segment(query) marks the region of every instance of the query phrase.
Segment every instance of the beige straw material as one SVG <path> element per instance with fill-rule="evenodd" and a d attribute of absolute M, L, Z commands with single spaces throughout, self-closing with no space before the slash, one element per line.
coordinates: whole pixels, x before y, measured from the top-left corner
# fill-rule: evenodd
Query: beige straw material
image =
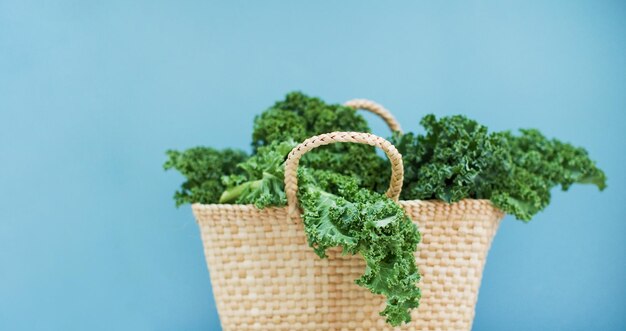
<path fill-rule="evenodd" d="M 386 108 L 379 104 L 373 101 L 365 99 L 354 99 L 346 102 L 343 104 L 349 107 L 356 109 L 361 109 L 366 110 L 375 114 L 382 118 L 387 124 L 392 131 L 397 131 L 402 132 L 401 126 L 392 114 Z"/>
<path fill-rule="evenodd" d="M 334 330 L 338 331 L 423 330 L 470 331 L 486 256 L 503 214 L 487 200 L 467 200 L 452 204 L 436 201 L 398 201 L 418 227 L 423 237 L 416 254 L 416 259 L 422 278 L 419 285 L 423 291 L 419 309 L 412 310 L 412 323 L 396 328 L 389 327 L 379 313 L 385 305 L 384 299 L 353 283 L 366 269 L 361 256 L 342 256 L 339 249 L 330 250 L 328 259 L 320 259 L 307 244 L 302 222 L 298 213 L 293 216 L 294 222 L 290 222 L 288 217 L 289 207 L 258 209 L 252 205 L 194 204 L 192 208 L 200 228 L 215 298 L 222 326 L 224 331 L 273 330 Z M 286 166 L 286 185 L 291 193 L 291 211 L 295 208 L 293 197 L 298 182 L 293 179 L 298 158 L 308 150 L 331 142 L 346 141 L 371 144 L 382 148 L 390 158 L 394 175 L 402 174 L 396 167 L 397 150 L 383 139 L 369 134 L 351 133 L 332 133 L 311 138 L 294 149 Z M 398 197 L 397 178 L 391 181 L 387 196 Z"/>

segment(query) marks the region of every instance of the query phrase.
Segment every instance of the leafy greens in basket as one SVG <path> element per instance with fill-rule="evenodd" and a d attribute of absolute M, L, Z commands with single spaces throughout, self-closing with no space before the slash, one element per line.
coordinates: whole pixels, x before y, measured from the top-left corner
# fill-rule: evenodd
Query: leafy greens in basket
<path fill-rule="evenodd" d="M 544 136 L 537 130 L 521 130 L 519 135 L 508 132 L 489 132 L 486 127 L 461 115 L 437 119 L 434 115 L 426 115 L 420 122 L 426 131 L 421 134 L 395 132 L 391 140 L 403 156 L 405 178 L 401 199 L 437 199 L 452 203 L 466 198 L 489 199 L 502 210 L 526 221 L 550 204 L 550 189 L 559 185 L 566 191 L 573 183 L 592 183 L 601 190 L 606 187 L 606 177 L 590 158 L 584 149 Z M 302 217 L 309 244 L 321 258 L 329 247 L 342 247 L 344 254 L 360 254 L 366 262 L 366 271 L 355 282 L 374 293 L 386 295 L 387 307 L 380 313 L 394 326 L 410 321 L 410 310 L 419 305 L 420 291 L 416 284 L 420 277 L 414 257 L 420 238 L 419 232 L 400 206 L 382 194 L 388 184 L 390 166 L 387 160 L 377 155 L 371 146 L 352 144 L 335 144 L 321 147 L 304 155 L 298 174 L 299 183 L 298 199 L 303 211 Z M 183 152 L 169 151 L 165 169 L 178 169 L 187 179 L 174 197 L 177 205 L 188 203 L 222 203 L 253 204 L 259 208 L 285 205 L 284 178 L 284 162 L 289 151 L 303 140 L 315 135 L 336 131 L 370 132 L 367 122 L 355 110 L 345 106 L 328 104 L 298 92 L 292 92 L 254 119 L 252 146 L 252 155 L 229 149 L 221 151 L 205 147 L 196 147 Z"/>
<path fill-rule="evenodd" d="M 368 289 L 373 293 L 386 295 L 387 299 L 387 307 L 381 313 L 391 325 L 396 325 L 410 321 L 410 309 L 418 306 L 420 293 L 417 283 L 420 278 L 414 256 L 420 236 L 416 226 L 397 203 L 382 194 L 360 187 L 359 177 L 342 175 L 332 170 L 323 170 L 301 167 L 298 174 L 299 182 L 298 198 L 303 211 L 302 217 L 309 244 L 321 258 L 326 257 L 326 250 L 333 247 L 341 247 L 344 254 L 359 254 L 365 259 L 367 267 L 363 276 L 356 280 L 357 284 Z M 272 205 L 284 205 L 286 201 L 283 185 L 284 179 L 284 168 L 283 163 L 287 155 L 297 144 L 292 141 L 280 142 L 276 141 L 267 146 L 259 147 L 257 153 L 238 166 L 244 170 L 244 174 L 225 177 L 224 181 L 228 188 L 221 197 L 220 203 L 232 203 L 255 204 L 259 209 Z"/>
<path fill-rule="evenodd" d="M 592 183 L 602 190 L 606 187 L 606 176 L 589 157 L 584 149 L 553 139 L 548 139 L 535 129 L 521 130 L 519 136 L 508 131 L 489 133 L 486 127 L 463 116 L 451 116 L 438 119 L 433 115 L 427 115 L 420 121 L 427 133 L 420 135 L 409 133 L 403 135 L 397 134 L 391 140 L 403 156 L 405 171 L 402 199 L 408 200 L 419 199 L 438 199 L 451 203 L 467 198 L 490 199 L 497 207 L 521 220 L 527 221 L 550 203 L 550 190 L 559 184 L 566 191 L 573 183 Z"/>
<path fill-rule="evenodd" d="M 359 254 L 365 259 L 366 265 L 365 273 L 355 281 L 359 285 L 368 289 L 373 293 L 386 295 L 388 305 L 381 313 L 391 325 L 398 325 L 411 320 L 410 309 L 418 307 L 421 293 L 417 286 L 420 276 L 418 272 L 414 255 L 421 237 L 416 226 L 397 203 L 381 194 L 359 187 L 357 180 L 328 171 L 312 170 L 304 168 L 300 171 L 298 196 L 303 210 L 303 219 L 308 241 L 320 257 L 324 258 L 326 249 L 339 246 L 347 254 Z"/>

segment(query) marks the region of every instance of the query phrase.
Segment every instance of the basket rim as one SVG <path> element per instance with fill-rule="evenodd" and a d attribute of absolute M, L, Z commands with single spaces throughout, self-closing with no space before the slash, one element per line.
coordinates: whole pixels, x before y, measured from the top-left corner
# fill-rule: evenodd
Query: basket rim
<path fill-rule="evenodd" d="M 448 203 L 442 200 L 435 199 L 427 200 L 399 200 L 398 202 L 401 206 L 408 205 L 438 206 L 445 205 L 452 207 L 470 204 L 477 205 L 475 204 L 482 205 L 486 207 L 490 207 L 505 214 L 504 212 L 494 205 L 492 201 L 488 199 L 471 199 L 463 199 L 452 203 Z M 192 209 L 215 210 L 220 209 L 237 210 L 256 210 L 260 211 L 265 210 L 280 210 L 282 209 L 287 210 L 289 206 L 273 206 L 260 209 L 253 204 L 226 204 L 214 203 L 210 204 L 196 203 L 191 204 Z"/>

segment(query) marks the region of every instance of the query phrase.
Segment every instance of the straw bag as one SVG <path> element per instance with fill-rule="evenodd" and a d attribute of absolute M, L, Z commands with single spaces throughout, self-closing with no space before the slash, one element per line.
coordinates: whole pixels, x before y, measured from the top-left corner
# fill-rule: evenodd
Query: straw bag
<path fill-rule="evenodd" d="M 192 208 L 200 228 L 215 298 L 223 331 L 273 330 L 470 330 L 485 260 L 493 237 L 504 214 L 487 200 L 465 200 L 452 204 L 436 201 L 398 201 L 415 223 L 423 236 L 415 258 L 422 277 L 419 285 L 423 291 L 420 306 L 412 312 L 412 323 L 392 329 L 379 314 L 385 305 L 384 299 L 353 283 L 365 271 L 365 264 L 361 256 L 342 256 L 340 249 L 328 250 L 328 259 L 320 259 L 308 245 L 297 206 L 297 184 L 296 169 L 303 154 L 319 146 L 340 142 L 368 144 L 382 149 L 391 162 L 392 174 L 387 195 L 397 202 L 403 181 L 403 168 L 401 156 L 393 145 L 384 139 L 371 134 L 350 132 L 334 132 L 309 138 L 292 150 L 285 164 L 285 189 L 288 201 L 288 207 L 259 209 L 251 205 L 194 204 Z M 376 108 L 381 106 L 358 99 L 350 105 L 356 108 Z M 384 120 L 392 126 L 395 121 L 391 115 Z"/>

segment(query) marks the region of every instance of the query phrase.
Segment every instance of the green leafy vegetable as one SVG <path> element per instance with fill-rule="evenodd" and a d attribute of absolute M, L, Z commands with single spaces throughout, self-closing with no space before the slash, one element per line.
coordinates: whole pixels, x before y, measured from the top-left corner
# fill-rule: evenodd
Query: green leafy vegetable
<path fill-rule="evenodd" d="M 254 119 L 253 140 L 252 144 L 254 150 L 273 143 L 291 140 L 301 142 L 308 138 L 318 134 L 341 131 L 370 132 L 370 128 L 363 117 L 350 107 L 337 104 L 328 104 L 317 98 L 307 96 L 299 92 L 288 93 L 284 100 L 278 102 Z M 374 147 L 365 145 L 343 143 L 324 146 L 306 154 L 302 160 L 302 165 L 317 169 L 331 169 L 341 174 L 358 177 L 361 186 L 382 193 L 388 185 L 387 175 L 389 171 L 384 159 L 376 154 Z"/>
<path fill-rule="evenodd" d="M 387 296 L 387 308 L 381 313 L 392 326 L 410 321 L 410 309 L 418 307 L 420 291 L 417 285 L 419 278 L 414 256 L 420 237 L 416 227 L 411 221 L 400 206 L 385 196 L 367 189 L 359 188 L 360 178 L 342 175 L 330 170 L 311 170 L 302 166 L 299 175 L 299 201 L 304 211 L 303 218 L 308 241 L 320 257 L 325 257 L 325 250 L 332 247 L 342 247 L 345 254 L 359 254 L 363 256 L 367 265 L 364 275 L 355 282 L 375 293 Z M 289 141 L 260 147 L 257 153 L 238 166 L 244 173 L 224 178 L 224 183 L 227 187 L 220 200 L 221 203 L 252 203 L 260 208 L 286 205 L 286 199 L 283 186 L 284 176 L 284 161 L 288 153 L 295 146 L 294 142 Z"/>
<path fill-rule="evenodd" d="M 500 138 L 500 144 L 503 151 L 502 156 L 497 158 L 490 169 L 485 175 L 485 184 L 481 186 L 482 192 L 477 193 L 492 200 L 496 206 L 508 213 L 515 215 L 519 219 L 527 221 L 549 204 L 551 196 L 550 189 L 560 185 L 562 190 L 567 191 L 572 184 L 593 184 L 603 191 L 606 187 L 606 176 L 589 157 L 585 149 L 554 139 L 548 139 L 538 131 L 533 129 L 520 130 L 521 134 L 517 136 L 507 131 L 493 135 Z"/>
<path fill-rule="evenodd" d="M 289 152 L 297 145 L 292 140 L 283 142 L 275 142 L 270 145 L 259 147 L 256 154 L 238 165 L 241 173 L 223 178 L 223 183 L 227 188 L 220 197 L 219 203 L 255 204 L 257 208 L 263 208 L 269 206 L 281 206 L 286 204 L 286 198 L 284 190 L 284 161 Z"/>
<path fill-rule="evenodd" d="M 359 285 L 368 289 L 373 293 L 385 295 L 387 299 L 387 306 L 380 314 L 385 317 L 388 323 L 395 326 L 411 320 L 410 309 L 418 307 L 421 294 L 417 284 L 420 278 L 414 256 L 420 236 L 416 226 L 409 218 L 400 206 L 384 195 L 358 187 L 358 180 L 327 171 L 303 169 L 299 172 L 299 183 L 298 198 L 303 211 L 302 215 L 309 244 L 320 257 L 325 257 L 326 249 L 341 246 L 344 254 L 360 254 L 366 261 L 365 274 L 355 281 Z"/>
<path fill-rule="evenodd" d="M 434 115 L 426 115 L 421 122 L 427 132 L 423 135 L 408 134 L 402 135 L 396 134 L 392 140 L 403 156 L 405 172 L 403 199 L 439 199 L 448 202 L 454 202 L 466 198 L 489 199 L 498 207 L 522 220 L 529 220 L 550 203 L 550 189 L 559 184 L 566 191 L 573 183 L 592 183 L 602 190 L 606 187 L 606 176 L 588 156 L 585 150 L 557 140 L 548 139 L 536 130 L 521 130 L 521 135 L 517 136 L 507 131 L 503 132 L 489 133 L 486 127 L 461 115 L 436 119 Z"/>
<path fill-rule="evenodd" d="M 238 173 L 235 166 L 247 158 L 246 152 L 232 149 L 218 150 L 208 147 L 195 147 L 182 152 L 168 149 L 167 153 L 168 159 L 163 166 L 165 170 L 173 169 L 177 170 L 186 177 L 186 181 L 182 184 L 180 190 L 175 193 L 174 198 L 177 206 L 188 203 L 202 203 L 206 204 L 217 203 L 221 194 L 225 188 L 221 181 L 222 176 Z"/>
<path fill-rule="evenodd" d="M 403 155 L 405 171 L 402 199 L 438 199 L 451 203 L 465 198 L 490 199 L 498 207 L 522 220 L 527 220 L 550 204 L 550 189 L 560 185 L 564 191 L 576 183 L 594 184 L 602 191 L 606 186 L 606 176 L 589 157 L 584 149 L 553 139 L 548 139 L 536 130 L 520 130 L 519 135 L 508 132 L 489 132 L 485 126 L 460 115 L 437 119 L 434 115 L 426 115 L 421 122 L 425 129 L 425 134 L 394 134 L 392 141 Z M 377 155 L 372 146 L 340 143 L 321 147 L 305 155 L 300 163 L 298 199 L 303 210 L 302 216 L 309 244 L 320 257 L 325 257 L 327 249 L 340 246 L 345 254 L 359 254 L 366 262 L 365 273 L 354 282 L 374 293 L 386 296 L 388 305 L 381 313 L 393 327 L 410 321 L 410 310 L 418 306 L 421 293 L 417 285 L 420 278 L 414 256 L 420 237 L 417 228 L 399 205 L 380 193 L 388 186 L 389 168 L 387 161 Z M 175 196 L 176 204 L 193 203 L 226 203 L 253 204 L 259 208 L 285 205 L 284 178 L 284 160 L 296 144 L 314 135 L 335 131 L 370 132 L 364 118 L 348 107 L 328 104 L 294 91 L 255 118 L 252 143 L 253 155 L 249 157 L 243 152 L 229 149 L 221 151 L 205 147 L 193 148 L 183 152 L 169 151 L 165 169 L 177 169 L 187 178 Z"/>
<path fill-rule="evenodd" d="M 434 115 L 427 115 L 420 121 L 426 130 L 426 135 L 416 135 L 409 133 L 402 135 L 397 135 L 391 139 L 402 155 L 405 168 L 405 174 L 402 198 L 407 200 L 418 199 L 438 199 L 451 203 L 474 195 L 476 185 L 482 185 L 480 175 L 485 172 L 488 167 L 496 161 L 502 151 L 496 139 L 489 135 L 486 127 L 459 115 L 444 118 L 437 120 Z"/>
<path fill-rule="evenodd" d="M 300 92 L 292 92 L 287 94 L 284 100 L 277 102 L 271 107 L 255 118 L 254 123 L 252 144 L 254 149 L 270 144 L 275 141 L 283 141 L 292 140 L 300 142 L 314 135 L 336 131 L 370 132 L 370 129 L 364 118 L 353 109 L 349 107 L 337 104 L 328 104 L 318 98 L 308 96 Z"/>

